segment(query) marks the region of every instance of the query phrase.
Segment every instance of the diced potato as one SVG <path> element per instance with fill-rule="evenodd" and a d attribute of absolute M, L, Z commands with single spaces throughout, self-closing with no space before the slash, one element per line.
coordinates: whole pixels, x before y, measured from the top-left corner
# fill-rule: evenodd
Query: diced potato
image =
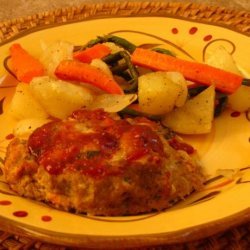
<path fill-rule="evenodd" d="M 210 55 L 209 54 L 204 62 L 214 67 L 222 69 L 236 74 L 241 75 L 241 73 L 236 64 L 231 54 L 222 46 L 219 46 L 221 47 L 217 47 Z"/>
<path fill-rule="evenodd" d="M 250 87 L 242 85 L 236 92 L 229 96 L 228 103 L 230 107 L 234 110 L 242 112 L 247 111 L 250 107 Z"/>
<path fill-rule="evenodd" d="M 90 64 L 93 66 L 94 66 L 102 71 L 108 75 L 112 77 L 113 77 L 113 75 L 108 65 L 100 59 L 93 59 Z"/>
<path fill-rule="evenodd" d="M 59 63 L 63 60 L 72 59 L 73 53 L 73 45 L 65 41 L 59 41 L 52 43 L 52 44 L 45 48 L 40 60 L 43 64 L 46 70 L 47 75 L 52 76 L 50 77 L 55 77 L 54 72 Z"/>
<path fill-rule="evenodd" d="M 19 83 L 16 88 L 16 90 L 12 100 L 10 106 L 9 112 L 17 119 L 38 118 L 44 118 L 49 117 L 47 113 L 41 105 L 34 97 L 31 92 L 30 85 L 29 85 L 25 83 Z"/>
<path fill-rule="evenodd" d="M 183 107 L 177 108 L 165 116 L 162 121 L 163 124 L 171 129 L 176 132 L 184 134 L 201 134 L 208 133 L 211 131 L 214 114 L 215 90 L 214 86 L 211 86 L 193 98 L 187 101 Z"/>
<path fill-rule="evenodd" d="M 188 96 L 188 92 L 187 83 L 185 79 L 181 73 L 177 72 L 167 72 L 167 74 L 170 80 L 177 84 L 181 86 L 181 88 L 177 98 L 175 104 L 176 107 L 180 107 L 184 105 L 186 101 Z"/>
<path fill-rule="evenodd" d="M 139 77 L 138 82 L 138 96 L 140 109 L 144 112 L 150 114 L 156 115 L 160 115 L 165 114 L 169 112 L 176 106 L 180 106 L 184 104 L 186 100 L 187 96 L 187 87 L 183 85 L 183 80 L 180 75 L 176 72 L 152 72 L 154 73 L 149 73 Z"/>
<path fill-rule="evenodd" d="M 132 103 L 137 99 L 137 95 L 135 94 L 120 95 L 108 94 L 103 94 L 97 96 L 92 104 L 89 108 L 92 109 L 97 109 L 101 108 L 105 110 L 103 111 L 110 112 L 118 112 L 120 111 Z"/>
<path fill-rule="evenodd" d="M 104 45 L 108 46 L 110 49 L 112 54 L 116 53 L 120 51 L 125 50 L 123 48 L 119 46 L 112 42 L 105 42 Z"/>
<path fill-rule="evenodd" d="M 206 63 L 210 64 L 212 66 L 231 72 L 240 75 L 242 75 L 241 71 L 238 68 L 231 54 L 223 47 L 218 47 L 214 52 L 214 53 L 209 56 L 206 61 Z M 236 92 L 231 95 L 229 95 L 228 101 L 228 105 L 234 110 L 238 111 L 243 112 L 249 109 L 250 107 L 250 87 L 248 86 L 241 86 Z"/>
<path fill-rule="evenodd" d="M 19 121 L 16 125 L 13 132 L 15 136 L 25 138 L 29 137 L 30 134 L 37 128 L 50 121 L 48 119 L 34 118 L 30 118 L 28 119 L 24 119 Z"/>
<path fill-rule="evenodd" d="M 30 86 L 32 94 L 36 97 L 47 112 L 52 116 L 58 118 L 63 119 L 70 115 L 73 111 L 82 107 L 88 107 L 92 103 L 93 99 L 93 95 L 91 91 L 85 87 L 80 86 L 67 82 L 60 80 L 55 80 L 46 76 L 44 77 L 39 77 L 35 78 L 31 81 Z"/>

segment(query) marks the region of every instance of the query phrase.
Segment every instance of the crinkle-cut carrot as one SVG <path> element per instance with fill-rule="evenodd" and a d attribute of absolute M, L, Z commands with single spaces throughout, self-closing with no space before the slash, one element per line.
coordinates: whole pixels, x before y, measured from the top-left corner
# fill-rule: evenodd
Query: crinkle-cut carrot
<path fill-rule="evenodd" d="M 107 46 L 103 44 L 97 44 L 93 46 L 84 50 L 74 52 L 73 57 L 73 58 L 85 63 L 89 63 L 94 59 L 100 59 L 110 54 L 111 53 L 111 49 Z"/>
<path fill-rule="evenodd" d="M 231 94 L 237 90 L 241 86 L 243 79 L 241 76 L 204 64 L 200 63 L 183 60 L 178 58 L 156 52 L 148 49 L 136 48 L 131 57 L 132 63 L 136 65 L 159 71 L 176 71 L 182 73 L 185 78 L 192 81 L 197 82 L 203 85 L 214 85 L 216 89 L 227 94 Z"/>
<path fill-rule="evenodd" d="M 44 75 L 44 66 L 40 63 L 38 59 L 35 58 L 31 55 L 24 49 L 22 48 L 20 44 L 16 43 L 11 45 L 10 50 L 10 57 L 11 55 L 10 64 L 11 69 L 16 76 L 18 80 L 23 82 L 28 83 L 32 80 L 33 77 L 41 76 Z"/>
<path fill-rule="evenodd" d="M 92 84 L 92 85 L 101 89 L 106 92 L 113 94 L 123 94 L 123 90 L 122 89 L 114 79 L 99 69 L 89 64 L 84 63 L 74 60 L 63 60 L 57 67 L 55 71 L 55 74 L 59 79 L 73 81 L 77 81 Z"/>

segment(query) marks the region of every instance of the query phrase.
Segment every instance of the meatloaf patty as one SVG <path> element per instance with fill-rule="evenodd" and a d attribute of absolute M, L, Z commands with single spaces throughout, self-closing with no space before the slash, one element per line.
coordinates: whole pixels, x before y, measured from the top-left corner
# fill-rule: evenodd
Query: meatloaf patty
<path fill-rule="evenodd" d="M 169 139 L 164 138 L 164 129 L 158 124 L 144 118 L 130 119 L 121 119 L 115 118 L 101 110 L 90 111 L 84 110 L 77 110 L 67 119 L 62 121 L 56 120 L 48 123 L 37 129 L 26 140 L 14 138 L 8 147 L 4 167 L 4 173 L 7 181 L 12 189 L 20 195 L 48 203 L 60 209 L 82 213 L 107 216 L 132 215 L 165 209 L 178 200 L 183 198 L 194 190 L 200 189 L 204 178 L 195 156 L 195 151 L 189 146 L 176 137 Z"/>

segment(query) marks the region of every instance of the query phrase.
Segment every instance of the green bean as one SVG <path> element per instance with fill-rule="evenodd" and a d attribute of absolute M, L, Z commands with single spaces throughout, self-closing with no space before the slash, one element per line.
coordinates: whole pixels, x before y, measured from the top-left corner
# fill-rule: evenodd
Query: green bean
<path fill-rule="evenodd" d="M 243 79 L 242 84 L 242 85 L 249 86 L 250 86 L 250 79 Z"/>
<path fill-rule="evenodd" d="M 132 53 L 136 48 L 136 46 L 130 42 L 123 38 L 116 36 L 108 35 L 106 36 L 100 36 L 95 39 L 89 41 L 86 45 L 80 46 L 75 46 L 75 51 L 78 50 L 82 50 L 86 48 L 94 46 L 95 44 L 107 42 L 112 42 L 121 47 L 125 49 L 116 53 L 109 55 L 102 59 L 102 60 L 110 66 L 111 66 L 111 70 L 113 74 L 123 75 L 122 71 L 128 71 L 131 78 L 131 79 L 128 80 L 128 86 L 124 86 L 124 92 L 129 93 L 137 91 L 138 85 L 138 73 L 135 67 L 132 63 L 130 59 L 130 55 L 129 52 Z M 125 63 L 119 65 L 118 63 L 121 59 L 125 59 Z"/>
<path fill-rule="evenodd" d="M 130 55 L 126 52 L 124 51 L 122 51 L 120 52 L 122 56 L 127 64 L 129 71 L 131 75 L 131 85 L 126 89 L 123 90 L 128 93 L 136 91 L 138 87 L 138 73 L 135 67 L 132 63 L 130 59 Z"/>
<path fill-rule="evenodd" d="M 86 44 L 84 45 L 74 46 L 74 52 L 76 51 L 83 50 L 87 48 L 92 47 L 97 44 L 99 43 L 103 43 L 105 42 L 103 37 L 99 37 L 99 36 L 96 38 L 91 40 Z"/>
<path fill-rule="evenodd" d="M 162 54 L 171 55 L 169 56 L 174 56 L 175 58 L 176 54 L 169 50 L 162 48 L 153 48 L 152 50 Z"/>
<path fill-rule="evenodd" d="M 127 63 L 121 63 L 123 64 L 119 64 L 111 68 L 111 71 L 113 74 L 120 75 L 125 71 L 129 68 L 128 67 Z"/>
<path fill-rule="evenodd" d="M 138 111 L 131 108 L 130 108 L 127 107 L 117 113 L 123 117 L 126 116 L 126 115 L 134 117 L 145 117 L 151 120 L 158 121 L 162 118 L 160 116 L 147 114 L 143 112 Z"/>
<path fill-rule="evenodd" d="M 189 88 L 188 91 L 189 96 L 192 97 L 197 95 L 207 88 L 206 86 L 200 86 L 193 88 Z"/>
<path fill-rule="evenodd" d="M 218 117 L 223 111 L 225 109 L 228 102 L 228 96 L 226 95 L 219 95 L 221 94 L 217 95 L 216 93 L 216 101 L 217 103 L 215 107 L 214 113 L 214 117 Z"/>
<path fill-rule="evenodd" d="M 121 56 L 120 52 L 116 52 L 118 53 L 111 54 L 107 56 L 102 59 L 105 63 L 110 64 L 111 64 L 115 63 L 121 59 L 122 59 L 122 54 Z"/>
<path fill-rule="evenodd" d="M 108 42 L 112 42 L 130 52 L 131 54 L 136 48 L 136 46 L 130 42 L 123 38 L 117 36 L 107 35 L 105 36 L 99 36 L 96 38 L 91 40 L 86 44 L 82 46 L 76 46 L 74 47 L 74 51 L 83 50 L 90 47 L 94 46 L 95 44 Z"/>
<path fill-rule="evenodd" d="M 124 89 L 125 93 L 129 93 L 136 92 L 138 87 L 138 73 L 135 67 L 132 63 L 130 58 L 130 54 L 126 51 L 120 51 L 112 55 L 109 55 L 102 60 L 108 64 L 115 64 L 115 66 L 111 67 L 111 69 L 112 73 L 117 75 L 121 76 L 126 80 L 128 81 L 128 86 L 123 86 L 123 91 Z M 126 78 L 123 77 L 124 75 L 125 71 L 129 73 L 130 79 Z M 120 64 L 118 64 L 118 61 L 122 60 L 120 59 L 124 59 L 125 62 Z M 126 75 L 127 77 L 128 75 L 128 74 Z"/>
<path fill-rule="evenodd" d="M 108 36 L 108 42 L 112 42 L 128 51 L 131 53 L 133 53 L 136 48 L 136 46 L 130 42 L 123 38 L 116 36 Z"/>
<path fill-rule="evenodd" d="M 117 72 L 117 74 L 115 74 L 123 78 L 128 84 L 132 84 L 133 79 L 131 79 L 131 76 L 128 71 L 119 71 L 121 72 Z"/>

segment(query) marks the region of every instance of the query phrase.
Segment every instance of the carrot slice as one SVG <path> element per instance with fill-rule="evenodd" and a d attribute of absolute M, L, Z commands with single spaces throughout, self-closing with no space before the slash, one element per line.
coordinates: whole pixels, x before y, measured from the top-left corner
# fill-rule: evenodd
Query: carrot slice
<path fill-rule="evenodd" d="M 107 46 L 103 44 L 97 44 L 93 46 L 84 50 L 75 52 L 74 51 L 73 58 L 85 63 L 89 63 L 94 59 L 100 59 L 110 54 L 111 53 L 111 49 Z"/>
<path fill-rule="evenodd" d="M 40 76 L 44 75 L 44 69 L 43 65 L 39 61 L 39 60 L 35 58 L 22 48 L 20 44 L 16 43 L 10 47 L 10 54 L 11 58 L 10 63 L 11 68 L 16 76 L 18 80 L 23 82 L 28 83 L 32 80 L 33 77 Z"/>
<path fill-rule="evenodd" d="M 123 90 L 122 89 L 114 79 L 108 75 L 97 68 L 91 65 L 77 61 L 71 60 L 63 60 L 57 67 L 55 71 L 55 75 L 60 79 L 64 80 L 77 81 L 88 83 L 105 91 L 112 94 L 123 94 Z"/>
<path fill-rule="evenodd" d="M 205 85 L 215 85 L 216 89 L 225 93 L 231 94 L 237 90 L 241 86 L 243 79 L 241 76 L 204 64 L 195 62 L 188 61 L 176 58 L 171 56 L 146 49 L 136 48 L 131 57 L 132 63 L 136 65 L 160 71 L 177 71 L 183 74 L 186 79 Z"/>

